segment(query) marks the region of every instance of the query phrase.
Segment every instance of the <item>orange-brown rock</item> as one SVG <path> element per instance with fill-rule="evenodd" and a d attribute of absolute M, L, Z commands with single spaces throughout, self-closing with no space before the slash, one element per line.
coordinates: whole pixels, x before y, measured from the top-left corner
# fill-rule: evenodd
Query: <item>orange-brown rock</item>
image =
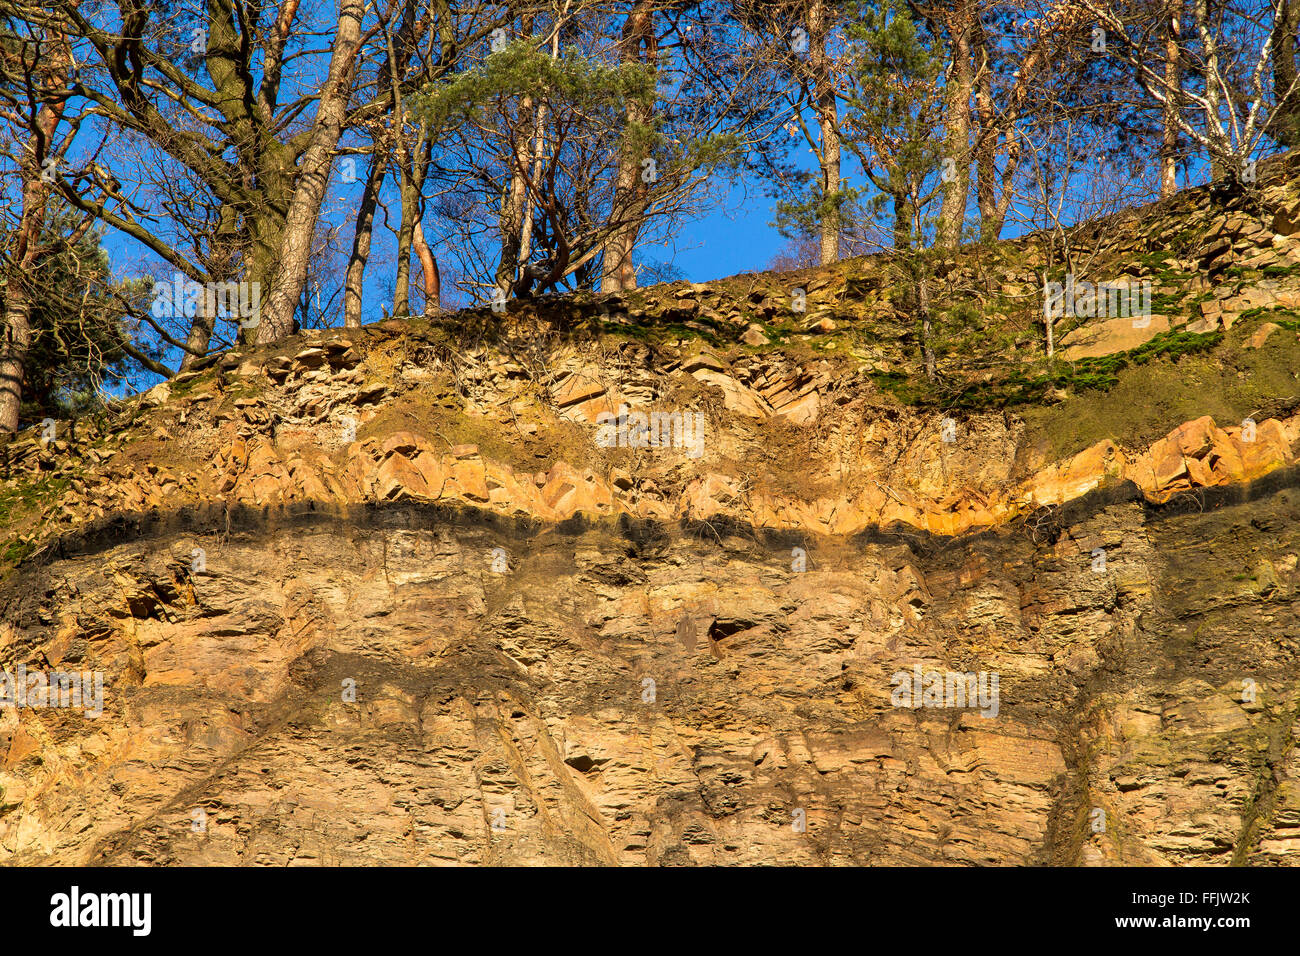
<path fill-rule="evenodd" d="M 1122 363 L 1046 363 L 1045 344 L 1017 324 L 998 360 L 959 380 L 949 347 L 927 401 L 910 399 L 904 374 L 920 350 L 898 291 L 859 261 L 797 276 L 811 314 L 790 318 L 792 275 L 516 304 L 471 335 L 472 309 L 436 329 L 415 321 L 303 334 L 277 346 L 231 353 L 127 403 L 109 426 L 63 423 L 52 443 L 24 433 L 0 457 L 7 547 L 0 554 L 0 668 L 67 668 L 104 675 L 103 712 L 0 704 L 0 864 L 1026 864 L 1291 865 L 1300 846 L 1300 583 L 1299 419 L 1287 363 L 1294 336 L 1273 331 L 1262 349 L 1246 349 L 1259 310 L 1300 303 L 1292 249 L 1258 233 L 1249 217 L 1191 208 L 1174 196 L 1169 216 L 1123 219 L 1118 248 L 1138 262 L 1157 245 L 1197 240 L 1160 274 L 1188 273 L 1185 308 L 1139 334 L 1090 322 L 1061 348 L 1068 357 L 1147 346 L 1112 383 L 1100 371 Z M 1009 252 L 999 274 L 959 275 L 955 286 L 1032 298 L 1035 272 Z M 623 405 L 657 423 L 655 441 L 596 429 Z M 974 388 L 1006 368 L 1025 393 Z M 600 317 L 637 326 L 635 336 L 592 331 Z M 558 321 L 529 327 L 524 314 L 554 308 Z M 1196 394 L 1211 379 L 1224 394 Z"/>

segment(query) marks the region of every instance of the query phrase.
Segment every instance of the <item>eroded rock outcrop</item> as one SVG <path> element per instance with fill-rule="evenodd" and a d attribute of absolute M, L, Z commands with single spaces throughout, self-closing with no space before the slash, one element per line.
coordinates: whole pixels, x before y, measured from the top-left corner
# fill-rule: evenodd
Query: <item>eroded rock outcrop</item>
<path fill-rule="evenodd" d="M 0 707 L 0 863 L 426 863 L 1291 864 L 1300 845 L 1297 661 L 1300 640 L 1297 337 L 1290 317 L 1293 189 L 1272 188 L 1270 220 L 1207 211 L 1184 195 L 1159 215 L 1126 220 L 1119 255 L 1170 243 L 1206 285 L 1163 330 L 1199 352 L 1120 343 L 1094 322 L 1090 362 L 1040 380 L 1069 398 L 976 402 L 964 380 L 949 405 L 903 401 L 896 373 L 913 341 L 881 342 L 880 327 L 897 304 L 869 261 L 815 273 L 657 287 L 630 298 L 568 299 L 515 307 L 492 336 L 411 322 L 303 334 L 280 346 L 221 355 L 100 417 L 31 431 L 4 448 L 0 668 L 102 673 L 103 713 L 51 706 Z M 1013 383 L 1030 345 L 1015 339 L 1000 374 Z M 1022 291 L 1033 270 L 1007 259 L 1004 289 Z M 807 296 L 807 310 L 782 320 L 791 281 Z M 1183 281 L 1168 256 L 1155 260 L 1166 282 Z M 661 321 L 662 335 L 619 334 Z"/>

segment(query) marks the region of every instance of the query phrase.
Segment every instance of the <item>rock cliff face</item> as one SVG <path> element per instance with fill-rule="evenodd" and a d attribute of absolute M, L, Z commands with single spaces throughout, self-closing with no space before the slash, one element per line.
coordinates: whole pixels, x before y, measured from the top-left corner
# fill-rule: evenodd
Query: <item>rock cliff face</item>
<path fill-rule="evenodd" d="M 277 348 L 229 353 L 98 418 L 34 429 L 3 449 L 0 670 L 103 674 L 102 714 L 54 706 L 0 706 L 0 864 L 140 864 L 1290 864 L 1300 852 L 1300 556 L 1297 386 L 1300 204 L 1284 164 L 1264 179 L 1264 208 L 1218 207 L 1200 192 L 1112 224 L 1116 273 L 1156 281 L 1165 312 L 1149 337 L 1100 317 L 1055 330 L 1073 365 L 1045 365 L 1033 325 L 1008 306 L 1035 278 L 1034 242 L 1005 243 L 994 252 L 987 329 L 1007 335 L 953 340 L 939 362 L 948 398 L 909 394 L 919 346 L 883 264 L 865 259 L 810 273 L 658 287 L 625 299 L 581 297 L 512 304 L 511 312 L 303 334 Z"/>

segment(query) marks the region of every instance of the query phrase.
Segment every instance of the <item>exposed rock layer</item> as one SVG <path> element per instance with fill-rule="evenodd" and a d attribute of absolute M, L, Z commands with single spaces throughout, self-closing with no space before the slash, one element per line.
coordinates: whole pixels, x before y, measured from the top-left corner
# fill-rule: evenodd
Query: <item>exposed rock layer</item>
<path fill-rule="evenodd" d="M 1199 508 L 1145 505 L 1131 493 L 1095 494 L 1065 515 L 1069 526 L 1020 527 L 949 541 L 902 533 L 839 541 L 807 542 L 803 572 L 788 541 L 699 527 L 693 537 L 649 525 L 534 527 L 416 504 L 388 504 L 345 515 L 234 513 L 230 527 L 193 516 L 191 530 L 145 524 L 136 539 L 69 541 L 64 559 L 26 576 L 1 639 L 9 661 L 41 652 L 56 666 L 106 672 L 106 712 L 96 720 L 63 710 L 4 711 L 0 842 L 8 863 L 773 863 L 1287 863 L 1300 843 L 1295 737 L 1300 492 L 1289 470 L 1248 501 L 1229 489 Z M 892 674 L 922 668 L 999 674 L 997 716 L 966 710 L 891 707 Z M 205 570 L 193 571 L 192 548 L 206 548 Z M 507 571 L 491 570 L 503 548 Z"/>
<path fill-rule="evenodd" d="M 304 335 L 280 347 L 224 355 L 122 407 L 115 421 L 60 423 L 53 442 L 33 431 L 3 449 L 0 666 L 103 672 L 106 708 L 98 718 L 62 708 L 0 708 L 0 863 L 826 863 L 1287 864 L 1300 849 L 1297 522 L 1300 501 L 1294 373 L 1241 415 L 1169 414 L 1156 393 L 1140 427 L 1055 446 L 1018 410 L 948 411 L 899 403 L 873 378 L 896 354 L 849 358 L 759 342 L 744 308 L 769 317 L 789 280 L 808 293 L 807 336 L 846 327 L 848 303 L 887 308 L 876 274 L 860 264 L 840 273 L 770 280 L 767 289 L 662 287 L 627 312 L 733 325 L 742 344 L 576 336 L 520 323 L 499 340 L 467 344 L 419 322 Z M 1286 261 L 1300 203 L 1285 193 L 1272 224 L 1192 216 L 1206 277 L 1238 265 L 1241 281 L 1209 280 L 1194 335 L 1222 334 L 1223 370 L 1246 350 L 1285 369 L 1299 354 L 1293 320 L 1249 313 L 1287 307 L 1300 288 Z M 916 671 L 997 676 L 993 705 L 899 707 L 897 684 Z M 650 443 L 599 428 L 621 410 L 700 415 L 700 442 Z M 541 309 L 621 309 L 628 303 L 563 301 Z M 1154 219 L 1143 236 L 1182 235 L 1187 225 Z M 1112 351 L 1102 322 L 1086 348 Z"/>

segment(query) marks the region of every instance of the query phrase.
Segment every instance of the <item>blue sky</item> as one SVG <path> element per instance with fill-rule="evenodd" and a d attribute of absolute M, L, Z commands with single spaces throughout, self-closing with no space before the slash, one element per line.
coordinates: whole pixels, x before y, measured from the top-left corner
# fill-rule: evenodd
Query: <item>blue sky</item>
<path fill-rule="evenodd" d="M 676 239 L 675 264 L 691 282 L 704 282 L 744 272 L 764 270 L 771 259 L 787 242 L 770 224 L 774 217 L 773 201 L 756 188 L 732 187 L 725 205 L 700 220 L 685 224 Z M 653 247 L 644 250 L 649 258 L 665 258 L 671 251 Z"/>

